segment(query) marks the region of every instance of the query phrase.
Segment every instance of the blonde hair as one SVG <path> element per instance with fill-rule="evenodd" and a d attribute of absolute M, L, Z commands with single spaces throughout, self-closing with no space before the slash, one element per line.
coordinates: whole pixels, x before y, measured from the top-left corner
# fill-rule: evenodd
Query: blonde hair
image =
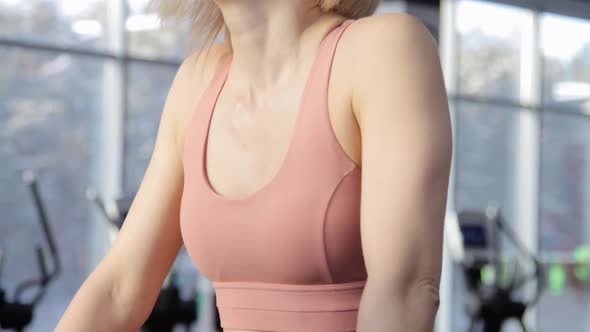
<path fill-rule="evenodd" d="M 153 0 L 162 20 L 172 19 L 176 21 L 187 21 L 190 27 L 190 45 L 195 46 L 199 51 L 212 44 L 222 29 L 224 32 L 224 43 L 231 49 L 231 37 L 218 7 L 212 0 Z M 316 0 L 321 10 L 326 13 L 330 12 L 338 14 L 349 19 L 356 19 L 373 14 L 382 0 Z"/>

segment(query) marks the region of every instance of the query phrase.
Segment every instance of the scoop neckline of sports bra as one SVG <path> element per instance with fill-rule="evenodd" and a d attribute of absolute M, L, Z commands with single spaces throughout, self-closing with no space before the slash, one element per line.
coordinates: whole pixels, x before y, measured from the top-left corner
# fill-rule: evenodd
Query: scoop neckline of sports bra
<path fill-rule="evenodd" d="M 216 89 L 213 102 L 209 109 L 208 123 L 205 127 L 204 139 L 202 145 L 202 151 L 200 173 L 204 184 L 205 190 L 210 196 L 220 200 L 236 203 L 240 203 L 249 201 L 261 195 L 274 185 L 279 177 L 284 173 L 287 164 L 293 153 L 293 148 L 297 133 L 300 129 L 305 103 L 308 97 L 313 77 L 319 66 L 321 56 L 324 51 L 325 45 L 330 36 L 352 19 L 345 18 L 340 22 L 329 29 L 321 39 L 316 51 L 314 57 L 310 70 L 308 72 L 303 90 L 298 102 L 297 110 L 295 116 L 295 121 L 287 147 L 278 168 L 270 178 L 260 187 L 253 192 L 238 196 L 229 196 L 218 193 L 210 183 L 206 168 L 208 141 L 212 117 L 220 95 L 226 82 L 233 58 L 230 53 L 222 69 L 222 80 L 219 87 Z"/>

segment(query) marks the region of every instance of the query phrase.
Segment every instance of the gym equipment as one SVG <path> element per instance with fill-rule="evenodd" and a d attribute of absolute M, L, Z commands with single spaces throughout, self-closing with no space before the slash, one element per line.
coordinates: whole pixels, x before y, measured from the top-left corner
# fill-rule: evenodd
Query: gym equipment
<path fill-rule="evenodd" d="M 38 190 L 35 174 L 29 170 L 25 170 L 22 174 L 22 179 L 31 192 L 41 225 L 46 242 L 49 249 L 53 269 L 50 272 L 47 267 L 46 257 L 41 246 L 36 245 L 37 261 L 40 272 L 40 277 L 26 280 L 20 283 L 16 288 L 13 300 L 8 300 L 4 289 L 0 288 L 0 327 L 7 329 L 13 329 L 20 332 L 32 321 L 35 308 L 42 299 L 49 284 L 59 275 L 61 268 L 58 252 L 41 197 Z M 37 287 L 38 291 L 30 302 L 24 302 L 21 297 L 28 289 Z M 0 267 L 2 264 L 3 253 L 0 252 Z"/>
<path fill-rule="evenodd" d="M 141 329 L 146 332 L 171 332 L 176 325 L 184 326 L 188 332 L 191 325 L 198 320 L 198 304 L 196 300 L 198 294 L 194 295 L 191 300 L 185 300 L 180 298 L 180 288 L 178 284 L 177 272 L 173 269 L 166 278 L 166 279 L 151 313 Z M 116 211 L 113 213 L 108 213 L 106 206 L 102 198 L 92 189 L 87 189 L 87 198 L 95 203 L 106 219 L 110 223 L 118 229 L 122 227 L 129 210 L 133 201 L 134 195 L 124 196 L 115 200 Z"/>
<path fill-rule="evenodd" d="M 564 267 L 560 264 L 554 263 L 549 266 L 548 275 L 548 288 L 551 293 L 555 296 L 561 296 L 565 287 L 567 282 L 566 278 L 566 273 Z"/>
<path fill-rule="evenodd" d="M 574 252 L 574 256 L 576 263 L 574 270 L 574 274 L 577 279 L 580 283 L 587 284 L 590 279 L 590 268 L 588 267 L 588 263 L 590 260 L 590 252 L 589 248 L 585 245 L 581 245 L 576 248 Z"/>
<path fill-rule="evenodd" d="M 460 212 L 448 221 L 455 223 L 461 235 L 459 243 L 451 243 L 452 256 L 463 269 L 466 283 L 467 294 L 466 309 L 471 319 L 469 331 L 474 331 L 476 324 L 483 321 L 483 332 L 499 332 L 504 322 L 510 319 L 517 319 L 524 332 L 528 331 L 523 319 L 526 310 L 537 303 L 544 286 L 544 276 L 541 264 L 538 258 L 526 249 L 503 218 L 499 208 L 494 206 L 488 206 L 485 212 L 468 210 Z M 521 254 L 533 263 L 534 269 L 532 273 L 523 273 L 516 264 L 511 276 L 507 273 L 502 257 L 502 249 L 500 243 L 501 231 L 505 234 Z M 537 280 L 533 295 L 528 299 L 516 299 L 516 293 L 520 291 L 531 281 Z"/>

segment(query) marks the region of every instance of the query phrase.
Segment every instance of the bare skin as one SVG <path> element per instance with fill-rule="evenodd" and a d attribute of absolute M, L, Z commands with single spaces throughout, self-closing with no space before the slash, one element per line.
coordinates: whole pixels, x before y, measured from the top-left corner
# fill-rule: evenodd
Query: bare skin
<path fill-rule="evenodd" d="M 442 257 L 442 232 L 451 155 L 451 136 L 446 97 L 435 46 L 425 27 L 416 19 L 404 14 L 382 14 L 357 20 L 345 31 L 336 50 L 328 92 L 328 111 L 335 135 L 345 153 L 362 168 L 361 233 L 368 278 L 359 309 L 358 331 L 431 331 L 438 304 L 438 290 Z M 292 135 L 295 112 L 292 102 L 298 100 L 321 37 L 344 18 L 320 13 L 315 9 L 304 10 L 299 0 L 271 1 L 248 1 L 217 0 L 231 33 L 234 52 L 232 67 L 215 109 L 211 125 L 208 147 L 208 177 L 215 190 L 223 196 L 242 196 L 257 191 L 276 173 Z M 182 244 L 178 219 L 183 182 L 182 155 L 188 120 L 196 103 L 228 51 L 223 45 L 214 45 L 208 53 L 194 54 L 184 61 L 175 78 L 163 111 L 153 155 L 124 225 L 108 253 L 78 291 L 56 328 L 56 332 L 93 331 L 136 331 L 146 319 L 154 304 L 160 287 Z M 237 162 L 245 166 L 241 172 L 227 166 Z M 226 328 L 223 332 L 265 332 Z"/>

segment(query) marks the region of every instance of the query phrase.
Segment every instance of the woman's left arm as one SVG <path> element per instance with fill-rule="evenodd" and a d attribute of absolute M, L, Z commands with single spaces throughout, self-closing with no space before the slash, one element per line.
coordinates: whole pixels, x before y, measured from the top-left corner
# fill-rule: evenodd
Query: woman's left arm
<path fill-rule="evenodd" d="M 452 154 L 452 136 L 448 104 L 436 42 L 424 24 L 417 17 L 403 13 L 387 13 L 365 18 L 350 27 L 355 49 L 352 90 L 352 106 L 360 128 L 362 141 L 361 230 L 362 245 L 368 278 L 360 303 L 357 326 L 357 332 L 432 332 L 439 303 L 439 288 L 442 260 L 443 227 Z"/>

